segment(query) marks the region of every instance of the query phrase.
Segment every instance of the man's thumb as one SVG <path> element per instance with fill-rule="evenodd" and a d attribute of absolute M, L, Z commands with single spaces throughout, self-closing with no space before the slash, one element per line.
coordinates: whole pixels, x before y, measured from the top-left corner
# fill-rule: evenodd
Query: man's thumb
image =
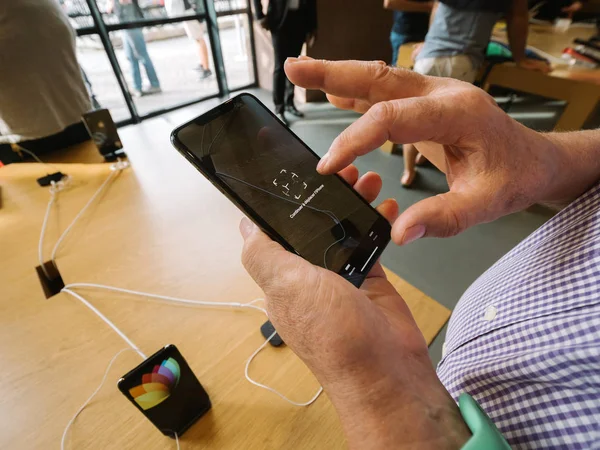
<path fill-rule="evenodd" d="M 448 237 L 456 235 L 475 223 L 474 218 L 476 211 L 473 204 L 473 199 L 469 198 L 463 194 L 448 192 L 418 202 L 403 212 L 395 222 L 392 229 L 392 240 L 399 245 L 404 245 L 423 237 Z"/>

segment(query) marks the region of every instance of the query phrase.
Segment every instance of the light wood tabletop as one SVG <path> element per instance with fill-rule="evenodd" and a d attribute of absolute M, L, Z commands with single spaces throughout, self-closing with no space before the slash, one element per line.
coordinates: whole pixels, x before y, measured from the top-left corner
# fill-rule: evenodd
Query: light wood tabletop
<path fill-rule="evenodd" d="M 565 101 L 567 105 L 553 128 L 558 131 L 580 130 L 596 109 L 600 96 L 600 69 L 592 69 L 575 66 L 571 67 L 554 59 L 552 63 L 553 69 L 548 75 L 518 67 L 513 63 L 505 63 L 494 66 L 487 78 L 484 89 L 488 91 L 491 86 L 499 86 L 546 97 Z M 585 26 L 574 25 L 565 32 L 556 31 L 552 25 L 530 25 L 528 40 L 528 46 L 538 49 L 554 58 L 559 58 L 566 47 L 573 47 L 575 38 L 589 39 L 596 32 L 594 28 Z M 493 35 L 494 39 L 506 42 L 506 32 L 502 29 L 496 29 Z"/>
<path fill-rule="evenodd" d="M 130 132 L 124 141 L 132 166 L 119 174 L 79 221 L 58 252 L 57 263 L 65 283 L 90 282 L 191 299 L 220 302 L 248 302 L 262 293 L 240 264 L 241 239 L 237 228 L 242 214 L 169 146 L 168 135 L 171 127 L 160 120 Z M 35 272 L 39 232 L 50 193 L 37 185 L 35 179 L 53 170 L 40 164 L 19 164 L 0 168 L 3 204 L 0 214 L 0 348 L 2 384 L 0 388 L 0 448 L 56 449 L 67 422 L 98 385 L 110 359 L 127 344 L 87 308 L 64 292 L 45 300 Z M 266 318 L 258 311 L 185 306 L 94 289 L 77 289 L 148 355 L 169 343 L 176 344 L 211 397 L 213 409 L 182 436 L 181 449 L 276 449 L 345 448 L 339 420 L 325 394 L 309 407 L 296 407 L 244 380 L 244 362 L 264 341 L 258 329 Z M 135 352 L 126 352 L 117 359 L 102 390 L 75 422 L 67 440 L 67 449 L 152 449 L 175 448 L 175 442 L 159 433 L 117 390 L 116 381 L 142 360 Z M 57 164 L 60 169 L 72 177 L 71 187 L 59 194 L 49 220 L 44 249 L 47 260 L 57 238 L 110 173 L 109 164 Z M 313 376 L 289 349 L 267 347 L 250 367 L 252 376 L 298 401 L 307 401 L 319 387 Z M 387 273 L 409 305 L 429 344 L 450 316 L 448 310 L 392 273 Z M 151 138 L 147 132 L 150 126 L 160 139 Z"/>

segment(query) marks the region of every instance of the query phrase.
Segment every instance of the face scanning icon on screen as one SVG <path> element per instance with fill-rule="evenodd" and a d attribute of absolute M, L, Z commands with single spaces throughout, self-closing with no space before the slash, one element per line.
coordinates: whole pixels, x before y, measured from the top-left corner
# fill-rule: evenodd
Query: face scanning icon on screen
<path fill-rule="evenodd" d="M 273 185 L 280 189 L 280 192 L 287 197 L 292 198 L 300 202 L 308 188 L 307 184 L 299 175 L 292 171 L 285 169 L 281 169 L 278 175 L 272 181 Z"/>

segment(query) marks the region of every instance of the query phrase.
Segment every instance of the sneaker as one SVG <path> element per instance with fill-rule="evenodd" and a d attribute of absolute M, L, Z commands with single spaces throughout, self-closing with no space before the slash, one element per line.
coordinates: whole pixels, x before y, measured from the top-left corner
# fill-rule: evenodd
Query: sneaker
<path fill-rule="evenodd" d="M 205 79 L 211 77 L 213 74 L 211 70 L 209 69 L 204 70 L 204 68 L 200 73 L 200 79 Z"/>
<path fill-rule="evenodd" d="M 148 95 L 157 94 L 162 92 L 162 90 L 160 86 L 151 86 L 143 92 L 143 95 Z"/>
<path fill-rule="evenodd" d="M 136 89 L 132 91 L 131 94 L 133 97 L 137 97 L 138 98 L 143 96 L 144 95 L 142 91 Z"/>
<path fill-rule="evenodd" d="M 303 113 L 296 108 L 293 104 L 289 105 L 288 104 L 285 108 L 285 111 L 297 117 L 302 118 L 304 117 L 304 113 Z"/>
<path fill-rule="evenodd" d="M 276 116 L 284 125 L 289 126 L 289 122 L 285 115 L 283 111 L 276 113 Z"/>

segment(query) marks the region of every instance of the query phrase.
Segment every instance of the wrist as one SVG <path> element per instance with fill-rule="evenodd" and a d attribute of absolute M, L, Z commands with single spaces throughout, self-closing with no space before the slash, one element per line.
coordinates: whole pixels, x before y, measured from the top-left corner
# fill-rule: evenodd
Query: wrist
<path fill-rule="evenodd" d="M 380 376 L 375 369 L 370 377 L 365 375 L 343 378 L 323 384 L 328 395 L 338 413 L 351 448 L 416 448 L 458 449 L 470 438 L 471 434 L 456 404 L 438 379 L 427 355 L 398 357 L 395 369 L 386 369 L 386 376 Z"/>
<path fill-rule="evenodd" d="M 542 134 L 543 138 L 547 141 L 547 145 L 549 158 L 545 158 L 549 161 L 547 170 L 549 181 L 547 187 L 541 194 L 540 202 L 562 207 L 574 200 L 584 193 L 600 179 L 600 131 L 595 130 L 576 132 L 561 132 Z"/>

